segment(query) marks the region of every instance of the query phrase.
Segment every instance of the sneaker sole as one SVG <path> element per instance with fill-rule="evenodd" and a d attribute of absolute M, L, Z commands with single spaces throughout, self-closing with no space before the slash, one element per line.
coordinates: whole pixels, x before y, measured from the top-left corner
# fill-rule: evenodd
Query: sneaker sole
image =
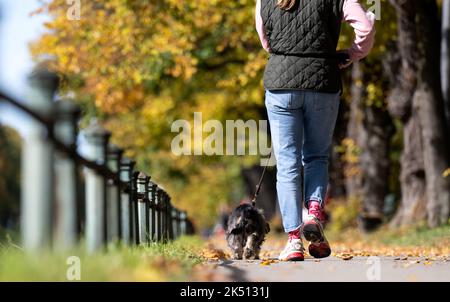
<path fill-rule="evenodd" d="M 331 249 L 328 242 L 325 237 L 323 230 L 319 224 L 314 221 L 307 223 L 303 226 L 303 235 L 305 239 L 311 242 L 308 248 L 309 254 L 315 258 L 325 258 L 331 255 Z"/>
<path fill-rule="evenodd" d="M 322 241 L 324 242 L 316 243 L 311 243 L 308 248 L 309 254 L 315 258 L 325 258 L 330 256 L 331 254 L 331 249 L 327 241 Z"/>
<path fill-rule="evenodd" d="M 287 256 L 289 257 L 282 259 L 278 259 L 281 261 L 295 262 L 300 261 L 304 261 L 304 256 L 300 254 L 295 255 L 295 254 L 292 256 Z"/>
<path fill-rule="evenodd" d="M 323 232 L 318 224 L 314 222 L 310 223 L 306 223 L 303 227 L 303 234 L 306 240 L 314 243 L 318 243 L 324 241 L 325 239 Z"/>
<path fill-rule="evenodd" d="M 290 254 L 287 257 L 283 258 L 278 257 L 278 260 L 281 261 L 301 261 L 305 260 L 305 256 L 300 252 L 294 252 Z"/>
<path fill-rule="evenodd" d="M 304 258 L 302 257 L 292 257 L 294 258 L 290 258 L 284 261 L 291 262 L 297 262 L 304 261 Z"/>

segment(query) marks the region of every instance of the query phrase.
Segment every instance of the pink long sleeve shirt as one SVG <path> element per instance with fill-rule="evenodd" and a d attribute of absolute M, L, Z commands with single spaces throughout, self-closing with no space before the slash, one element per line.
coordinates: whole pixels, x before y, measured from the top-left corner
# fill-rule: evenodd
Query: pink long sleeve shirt
<path fill-rule="evenodd" d="M 375 33 L 375 15 L 370 12 L 366 13 L 358 1 L 359 0 L 345 0 L 343 6 L 343 22 L 348 22 L 353 27 L 355 34 L 354 42 L 348 51 L 351 61 L 356 61 L 365 58 L 373 46 Z M 257 0 L 255 17 L 256 15 L 256 29 L 260 38 L 262 46 L 266 51 L 270 52 L 269 42 L 264 30 L 263 21 L 261 15 L 261 0 Z"/>

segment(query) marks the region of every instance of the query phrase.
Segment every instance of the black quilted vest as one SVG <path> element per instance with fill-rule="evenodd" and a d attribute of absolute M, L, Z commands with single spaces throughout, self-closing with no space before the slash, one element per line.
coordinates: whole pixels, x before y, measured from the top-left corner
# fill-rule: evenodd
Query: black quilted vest
<path fill-rule="evenodd" d="M 343 15 L 342 9 L 344 0 L 297 0 L 295 5 L 290 11 L 282 10 L 276 4 L 278 0 L 261 0 L 261 14 L 266 34 L 268 38 L 271 52 L 264 74 L 264 85 L 266 89 L 271 90 L 291 89 L 306 90 L 335 93 L 342 89 L 340 73 L 335 54 L 340 32 L 341 23 Z"/>

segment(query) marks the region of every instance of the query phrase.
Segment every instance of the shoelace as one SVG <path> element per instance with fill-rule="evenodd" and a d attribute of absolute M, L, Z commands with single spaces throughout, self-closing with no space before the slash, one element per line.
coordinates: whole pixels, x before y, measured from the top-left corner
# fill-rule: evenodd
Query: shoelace
<path fill-rule="evenodd" d="M 309 211 L 308 212 L 309 214 L 315 216 L 322 224 L 324 220 L 323 212 L 321 207 L 319 203 L 313 201 L 309 207 Z"/>
<path fill-rule="evenodd" d="M 289 232 L 288 236 L 288 240 L 291 241 L 294 239 L 300 239 L 300 229 L 296 230 L 291 232 Z"/>

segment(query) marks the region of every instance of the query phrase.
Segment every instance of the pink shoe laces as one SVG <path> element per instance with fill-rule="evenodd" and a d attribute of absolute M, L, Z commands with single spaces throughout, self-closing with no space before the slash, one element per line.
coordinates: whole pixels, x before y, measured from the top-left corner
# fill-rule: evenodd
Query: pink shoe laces
<path fill-rule="evenodd" d="M 290 241 L 296 239 L 300 239 L 300 227 L 299 229 L 292 231 L 288 233 L 288 240 Z"/>
<path fill-rule="evenodd" d="M 315 201 L 310 201 L 308 211 L 309 214 L 314 216 L 323 224 L 325 220 L 325 216 L 324 215 L 323 210 L 319 202 Z"/>

